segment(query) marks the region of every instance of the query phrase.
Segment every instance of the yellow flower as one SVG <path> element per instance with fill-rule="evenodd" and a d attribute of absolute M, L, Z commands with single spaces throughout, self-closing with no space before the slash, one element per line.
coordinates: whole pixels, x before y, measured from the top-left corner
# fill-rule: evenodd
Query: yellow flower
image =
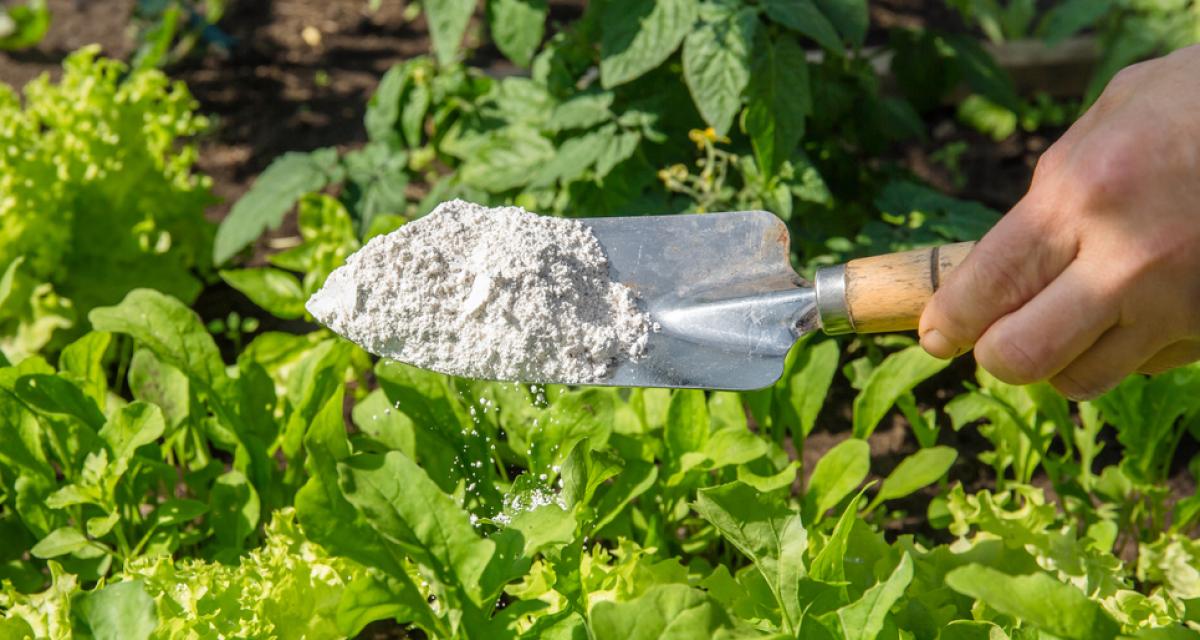
<path fill-rule="evenodd" d="M 721 136 L 717 135 L 713 127 L 708 127 L 704 130 L 694 129 L 690 130 L 688 134 L 689 139 L 693 141 L 699 149 L 703 149 L 706 144 L 721 143 L 726 144 L 730 143 L 730 139 L 725 136 Z"/>
<path fill-rule="evenodd" d="M 681 182 L 687 178 L 689 172 L 686 166 L 682 164 L 674 164 L 657 172 L 657 176 L 661 181 L 669 186 L 673 183 Z"/>

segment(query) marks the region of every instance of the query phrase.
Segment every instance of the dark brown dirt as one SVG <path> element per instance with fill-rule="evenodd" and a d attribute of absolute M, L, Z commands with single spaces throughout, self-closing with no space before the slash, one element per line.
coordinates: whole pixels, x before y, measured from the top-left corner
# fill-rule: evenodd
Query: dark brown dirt
<path fill-rule="evenodd" d="M 235 5 L 233 13 L 221 22 L 239 42 L 228 60 L 210 55 L 172 71 L 173 75 L 186 81 L 206 112 L 215 118 L 217 127 L 201 148 L 200 169 L 213 176 L 216 194 L 225 201 L 210 212 L 212 219 L 219 219 L 271 161 L 285 151 L 308 151 L 325 146 L 354 147 L 366 140 L 361 120 L 364 108 L 381 75 L 395 63 L 428 51 L 428 40 L 422 23 L 405 21 L 405 2 L 384 2 L 377 12 L 371 12 L 365 0 L 328 0 L 323 2 L 280 0 L 252 2 L 244 0 Z"/>
<path fill-rule="evenodd" d="M 17 88 L 46 71 L 55 77 L 59 76 L 61 61 L 72 51 L 88 44 L 99 44 L 104 55 L 124 59 L 133 51 L 133 41 L 128 35 L 129 17 L 135 0 L 47 0 L 52 14 L 51 25 L 45 38 L 35 47 L 26 51 L 0 52 L 0 81 Z"/>

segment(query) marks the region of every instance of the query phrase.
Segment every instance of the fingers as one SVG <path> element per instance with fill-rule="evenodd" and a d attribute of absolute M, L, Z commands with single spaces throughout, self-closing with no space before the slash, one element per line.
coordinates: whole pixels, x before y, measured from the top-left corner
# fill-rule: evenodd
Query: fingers
<path fill-rule="evenodd" d="M 1189 339 L 1178 341 L 1161 349 L 1153 356 L 1138 367 L 1139 372 L 1149 374 L 1155 374 L 1200 360 L 1200 340 Z"/>
<path fill-rule="evenodd" d="M 1091 347 L 1105 332 L 1116 324 L 1120 314 L 1115 302 L 1095 280 L 1095 268 L 1077 260 L 1027 303 L 994 323 L 979 340 L 975 349 L 975 356 L 980 365 L 1001 380 L 1013 384 L 1025 384 L 1048 378 L 1064 369 Z M 1138 361 L 1130 364 L 1130 370 L 1138 365 Z"/>
<path fill-rule="evenodd" d="M 962 263 L 949 275 L 924 309 L 919 326 L 922 346 L 934 357 L 949 358 L 968 350 L 994 322 L 1024 305 L 1065 269 L 1075 256 L 1076 248 L 1073 234 L 1046 232 L 1036 222 L 1031 199 L 1026 198 L 980 241 Z"/>
<path fill-rule="evenodd" d="M 1145 360 L 1145 353 L 1155 350 L 1157 337 L 1140 328 L 1116 327 L 1103 335 L 1093 346 L 1050 379 L 1050 383 L 1064 395 L 1076 401 L 1092 399 L 1114 388 L 1128 375 L 1135 372 Z"/>
<path fill-rule="evenodd" d="M 1066 396 L 1074 400 L 1092 399 L 1114 388 L 1128 375 L 1136 372 L 1150 374 L 1159 373 L 1200 360 L 1200 340 L 1191 339 L 1178 341 L 1161 348 L 1147 361 L 1143 354 L 1156 349 L 1159 338 L 1144 331 L 1131 328 L 1114 328 L 1101 337 L 1095 345 L 1050 380 L 1051 384 Z"/>

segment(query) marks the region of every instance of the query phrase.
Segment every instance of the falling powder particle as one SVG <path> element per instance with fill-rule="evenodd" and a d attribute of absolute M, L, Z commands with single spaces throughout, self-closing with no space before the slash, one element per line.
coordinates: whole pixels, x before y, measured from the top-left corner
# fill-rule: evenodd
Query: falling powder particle
<path fill-rule="evenodd" d="M 619 362 L 643 357 L 652 324 L 648 315 L 639 309 L 633 290 L 610 279 L 607 258 L 594 234 L 579 221 L 535 215 L 518 207 L 489 208 L 459 200 L 443 203 L 428 215 L 389 234 L 374 238 L 330 275 L 323 287 L 308 301 L 307 308 L 318 321 L 375 354 L 449 374 L 483 379 L 579 383 L 600 382 L 610 376 Z"/>

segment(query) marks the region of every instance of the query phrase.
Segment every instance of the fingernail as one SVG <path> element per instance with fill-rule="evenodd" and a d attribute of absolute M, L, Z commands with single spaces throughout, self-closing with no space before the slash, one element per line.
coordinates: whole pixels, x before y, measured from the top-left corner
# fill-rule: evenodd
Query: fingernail
<path fill-rule="evenodd" d="M 954 357 L 959 354 L 959 349 L 953 344 L 942 334 L 937 329 L 931 329 L 924 333 L 920 338 L 920 344 L 929 354 L 935 357 L 943 359 L 949 359 Z"/>

